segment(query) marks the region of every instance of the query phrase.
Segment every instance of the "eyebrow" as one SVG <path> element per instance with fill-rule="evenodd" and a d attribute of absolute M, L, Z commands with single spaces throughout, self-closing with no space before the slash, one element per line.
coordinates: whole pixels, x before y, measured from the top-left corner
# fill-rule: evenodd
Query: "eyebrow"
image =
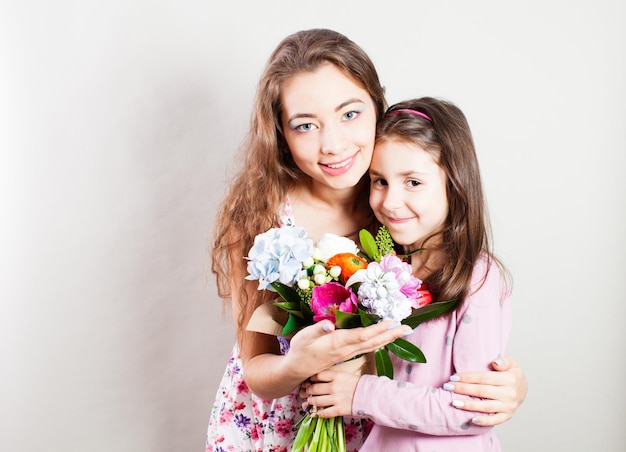
<path fill-rule="evenodd" d="M 349 105 L 354 103 L 358 103 L 365 104 L 365 102 L 358 98 L 352 98 L 343 102 L 336 107 L 333 111 L 337 112 Z M 296 119 L 305 118 L 313 118 L 316 116 L 309 113 L 298 113 L 288 118 L 288 123 Z"/>
<path fill-rule="evenodd" d="M 417 177 L 427 173 L 422 173 L 424 172 L 409 170 L 411 171 L 407 171 L 400 173 L 399 174 L 399 175 L 405 177 L 412 176 Z M 375 170 L 369 169 L 369 173 L 376 176 L 381 176 L 383 175 Z"/>

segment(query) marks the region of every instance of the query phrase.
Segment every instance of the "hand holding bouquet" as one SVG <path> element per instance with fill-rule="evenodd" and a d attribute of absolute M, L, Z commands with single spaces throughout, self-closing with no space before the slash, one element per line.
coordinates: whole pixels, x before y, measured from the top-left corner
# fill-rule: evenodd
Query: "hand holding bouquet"
<path fill-rule="evenodd" d="M 411 273 L 411 267 L 396 255 L 393 242 L 386 227 L 381 227 L 375 238 L 366 230 L 362 230 L 359 237 L 363 248 L 362 253 L 352 240 L 327 233 L 315 244 L 303 228 L 291 226 L 275 228 L 257 236 L 248 256 L 248 275 L 246 279 L 259 281 L 259 290 L 273 290 L 282 298 L 274 305 L 290 314 L 282 329 L 282 336 L 289 337 L 302 328 L 322 320 L 330 320 L 339 328 L 365 327 L 384 320 L 393 320 L 413 327 L 450 309 L 455 302 L 431 303 L 433 297 Z M 322 419 L 307 415 L 303 418 L 292 451 L 345 451 L 345 439 L 342 418 Z M 408 362 L 423 363 L 427 361 L 420 349 L 405 339 L 399 338 L 374 352 L 377 374 L 393 378 L 393 368 L 389 355 L 389 351 Z"/>

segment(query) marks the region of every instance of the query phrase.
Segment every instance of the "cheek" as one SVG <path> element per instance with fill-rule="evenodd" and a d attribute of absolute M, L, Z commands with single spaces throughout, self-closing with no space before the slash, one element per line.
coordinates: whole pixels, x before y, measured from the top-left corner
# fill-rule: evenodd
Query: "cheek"
<path fill-rule="evenodd" d="M 381 203 L 381 198 L 380 193 L 372 189 L 371 189 L 370 193 L 369 202 L 372 209 L 376 215 L 378 210 Z"/>
<path fill-rule="evenodd" d="M 286 135 L 285 138 L 291 154 L 296 162 L 306 160 L 308 156 L 312 155 L 311 150 L 312 144 L 310 139 L 306 136 L 297 136 L 293 134 Z"/>

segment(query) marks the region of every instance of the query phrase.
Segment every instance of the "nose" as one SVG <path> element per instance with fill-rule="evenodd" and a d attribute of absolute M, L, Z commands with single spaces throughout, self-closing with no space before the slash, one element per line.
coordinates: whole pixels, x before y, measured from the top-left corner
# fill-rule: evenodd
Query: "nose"
<path fill-rule="evenodd" d="M 321 132 L 321 149 L 322 153 L 327 154 L 338 154 L 346 148 L 344 137 L 340 127 L 333 125 L 326 125 Z"/>
<path fill-rule="evenodd" d="M 403 206 L 402 188 L 390 183 L 384 193 L 382 206 L 386 211 L 392 212 L 398 209 Z"/>

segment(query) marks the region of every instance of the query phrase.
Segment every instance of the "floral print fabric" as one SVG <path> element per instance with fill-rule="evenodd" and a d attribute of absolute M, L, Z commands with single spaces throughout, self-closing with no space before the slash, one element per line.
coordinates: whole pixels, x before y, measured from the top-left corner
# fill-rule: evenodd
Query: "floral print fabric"
<path fill-rule="evenodd" d="M 206 440 L 206 452 L 289 452 L 296 434 L 295 426 L 304 414 L 301 408 L 302 401 L 298 394 L 299 388 L 281 398 L 270 400 L 264 400 L 251 393 L 243 378 L 242 365 L 237 344 L 235 344 L 222 379 L 219 386 L 211 413 Z M 367 420 L 344 417 L 347 446 L 347 452 L 357 452 L 372 424 Z M 290 203 L 287 198 L 281 217 L 282 224 L 294 225 Z M 289 343 L 283 338 L 277 338 L 281 344 L 281 353 L 287 353 Z"/>
<path fill-rule="evenodd" d="M 301 408 L 302 401 L 298 394 L 299 387 L 291 393 L 278 399 L 268 400 L 261 399 L 252 394 L 243 380 L 242 368 L 238 346 L 235 344 L 223 376 L 210 417 L 206 443 L 206 452 L 289 452 L 296 434 L 295 426 L 304 414 Z M 371 427 L 371 421 L 344 416 L 347 452 L 357 452 Z"/>

